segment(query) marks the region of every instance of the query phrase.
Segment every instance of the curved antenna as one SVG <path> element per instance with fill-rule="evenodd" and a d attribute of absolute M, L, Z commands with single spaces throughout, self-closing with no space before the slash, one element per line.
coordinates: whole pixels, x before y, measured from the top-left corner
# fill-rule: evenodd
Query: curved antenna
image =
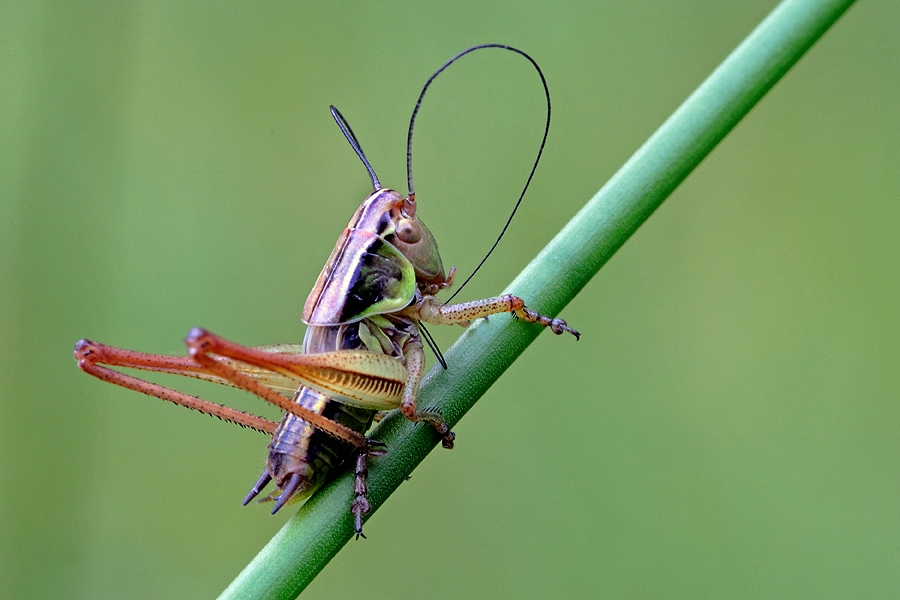
<path fill-rule="evenodd" d="M 373 186 L 375 191 L 383 189 L 373 169 L 367 159 L 355 135 L 346 120 L 336 107 L 331 104 L 330 111 L 335 121 L 358 156 L 366 168 L 371 178 Z"/>
<path fill-rule="evenodd" d="M 544 74 L 534 59 L 525 52 L 514 47 L 501 44 L 483 44 L 466 49 L 453 57 L 432 74 L 424 86 L 418 98 L 411 117 L 408 135 L 407 162 L 409 199 L 415 201 L 412 172 L 412 139 L 415 120 L 426 92 L 433 81 L 437 76 L 453 63 L 465 55 L 480 49 L 489 48 L 497 48 L 512 51 L 524 57 L 533 65 L 539 76 L 544 89 L 547 103 L 547 116 L 543 136 L 532 168 L 524 186 L 510 214 L 499 235 L 487 253 L 472 272 L 450 297 L 447 302 L 451 301 L 466 285 L 474 276 L 490 256 L 507 230 L 531 182 L 545 146 L 549 131 L 551 116 L 551 104 L 549 90 Z"/>

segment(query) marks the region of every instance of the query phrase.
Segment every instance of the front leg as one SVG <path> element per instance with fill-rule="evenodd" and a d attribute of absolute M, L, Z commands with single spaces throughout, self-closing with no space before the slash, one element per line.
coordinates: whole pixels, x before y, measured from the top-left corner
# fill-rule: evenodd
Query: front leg
<path fill-rule="evenodd" d="M 475 319 L 503 312 L 510 312 L 517 318 L 529 323 L 536 323 L 549 328 L 557 335 L 567 332 L 579 339 L 581 334 L 576 330 L 568 326 L 564 320 L 545 316 L 527 308 L 522 298 L 509 294 L 497 297 L 450 305 L 444 304 L 432 296 L 424 296 L 421 301 L 404 309 L 403 314 L 412 318 L 435 324 L 459 324 L 465 326 Z"/>
<path fill-rule="evenodd" d="M 406 361 L 407 378 L 400 410 L 412 422 L 426 422 L 433 426 L 441 437 L 443 448 L 453 449 L 455 435 L 439 413 L 434 411 L 422 410 L 417 407 L 417 396 L 421 380 L 424 373 L 425 357 L 421 342 L 414 339 L 407 343 L 403 350 Z"/>

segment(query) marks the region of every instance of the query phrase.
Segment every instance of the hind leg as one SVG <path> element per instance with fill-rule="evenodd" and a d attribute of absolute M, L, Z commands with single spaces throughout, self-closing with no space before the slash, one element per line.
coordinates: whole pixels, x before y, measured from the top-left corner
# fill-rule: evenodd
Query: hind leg
<path fill-rule="evenodd" d="M 354 494 L 354 500 L 352 501 L 350 511 L 353 515 L 355 520 L 355 526 L 356 538 L 362 537 L 366 537 L 362 531 L 362 521 L 363 515 L 369 512 L 371 507 L 368 498 L 368 489 L 367 484 L 368 472 L 368 461 L 370 457 L 378 456 L 385 453 L 384 444 L 373 440 L 369 440 L 369 447 L 364 451 L 357 454 L 355 473 Z"/>

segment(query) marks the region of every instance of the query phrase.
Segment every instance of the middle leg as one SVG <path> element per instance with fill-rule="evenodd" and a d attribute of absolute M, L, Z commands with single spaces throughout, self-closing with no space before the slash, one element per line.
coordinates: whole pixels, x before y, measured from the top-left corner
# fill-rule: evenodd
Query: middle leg
<path fill-rule="evenodd" d="M 453 449 L 455 435 L 439 413 L 435 411 L 424 410 L 417 407 L 417 397 L 420 384 L 424 373 L 425 357 L 421 342 L 417 340 L 411 340 L 406 345 L 403 350 L 406 359 L 407 377 L 403 398 L 400 408 L 401 412 L 410 420 L 414 422 L 428 422 L 438 433 L 442 439 L 442 447 L 449 449 Z"/>

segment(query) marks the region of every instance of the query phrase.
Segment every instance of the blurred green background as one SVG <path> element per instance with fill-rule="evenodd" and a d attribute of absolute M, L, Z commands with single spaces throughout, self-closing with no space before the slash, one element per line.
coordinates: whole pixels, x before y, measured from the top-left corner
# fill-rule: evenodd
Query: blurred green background
<path fill-rule="evenodd" d="M 7 1 L 0 4 L 0 571 L 0 596 L 7 598 L 208 598 L 220 592 L 292 513 L 239 504 L 263 466 L 267 438 L 92 379 L 77 370 L 70 349 L 82 337 L 151 352 L 183 354 L 182 336 L 196 325 L 249 345 L 299 340 L 301 306 L 343 226 L 369 189 L 367 175 L 326 111 L 332 102 L 347 116 L 384 184 L 405 191 L 405 135 L 412 104 L 427 76 L 454 53 L 479 42 L 504 42 L 529 51 L 546 71 L 555 114 L 547 150 L 522 210 L 495 255 L 463 295 L 467 300 L 498 293 L 515 274 L 775 5 L 773 1 L 523 3 L 482 1 L 447 4 L 61 3 Z M 544 334 L 457 427 L 457 449 L 435 452 L 367 525 L 368 540 L 349 544 L 306 591 L 309 598 L 734 597 L 898 597 L 900 575 L 900 3 L 866 0 L 851 9 L 677 191 L 562 314 L 584 334 L 580 343 Z M 492 50 L 469 56 L 436 81 L 420 116 L 415 158 L 420 213 L 440 241 L 445 263 L 468 273 L 492 241 L 527 174 L 541 132 L 543 100 L 537 78 L 522 58 Z M 261 402 L 235 391 L 166 379 L 186 391 L 274 417 Z M 445 348 L 459 331 L 435 331 Z"/>

